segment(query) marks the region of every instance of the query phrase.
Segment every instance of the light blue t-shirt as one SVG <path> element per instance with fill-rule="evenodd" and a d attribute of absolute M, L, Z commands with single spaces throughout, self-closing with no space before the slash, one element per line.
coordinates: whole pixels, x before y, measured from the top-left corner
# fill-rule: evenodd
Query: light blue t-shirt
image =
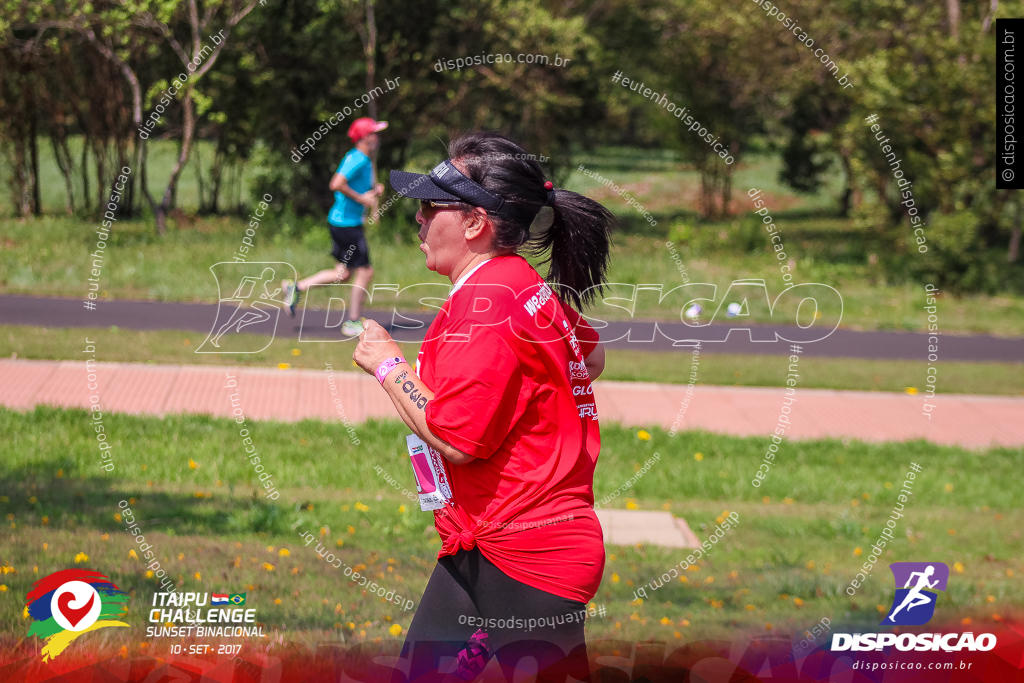
<path fill-rule="evenodd" d="M 370 157 L 354 147 L 343 158 L 336 171 L 344 176 L 350 188 L 357 193 L 363 193 L 368 191 L 373 187 L 372 168 Z M 334 192 L 334 203 L 329 212 L 328 221 L 331 225 L 339 227 L 347 227 L 362 225 L 365 206 L 351 199 L 340 192 Z"/>

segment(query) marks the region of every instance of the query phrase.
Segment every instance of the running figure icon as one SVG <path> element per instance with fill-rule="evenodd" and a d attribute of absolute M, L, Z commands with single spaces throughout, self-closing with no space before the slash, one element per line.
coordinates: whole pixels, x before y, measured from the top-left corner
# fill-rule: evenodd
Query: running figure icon
<path fill-rule="evenodd" d="M 924 589 L 933 589 L 939 584 L 939 580 L 932 581 L 928 580 L 935 574 L 935 565 L 928 565 L 923 571 L 911 573 L 903 587 L 909 590 L 904 599 L 888 616 L 888 620 L 895 623 L 895 615 L 905 608 L 908 612 L 916 607 L 932 603 L 935 595 L 922 593 Z M 911 586 L 915 581 L 916 576 L 916 585 Z"/>
<path fill-rule="evenodd" d="M 294 276 L 295 270 L 290 263 L 276 261 L 254 262 L 223 261 L 212 264 L 209 268 L 217 288 L 217 306 L 206 339 L 195 349 L 194 353 L 242 354 L 263 352 L 270 346 L 276 336 L 282 310 L 286 310 L 286 304 L 281 300 L 282 290 L 274 284 L 284 275 Z"/>
<path fill-rule="evenodd" d="M 214 347 L 220 348 L 220 338 L 229 331 L 241 332 L 243 328 L 270 320 L 272 312 L 278 308 L 277 295 L 281 293 L 279 288 L 272 292 L 267 287 L 274 282 L 275 270 L 270 267 L 265 267 L 259 276 L 247 276 L 242 278 L 229 301 L 237 302 L 238 306 L 228 319 L 209 340 Z"/>

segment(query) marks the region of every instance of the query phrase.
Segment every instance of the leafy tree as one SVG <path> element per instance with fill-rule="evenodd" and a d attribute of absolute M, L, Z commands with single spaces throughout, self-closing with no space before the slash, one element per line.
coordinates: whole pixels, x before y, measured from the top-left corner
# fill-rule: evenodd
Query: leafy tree
<path fill-rule="evenodd" d="M 941 286 L 970 289 L 996 289 L 1010 277 L 1020 281 L 1020 271 L 996 267 L 991 250 L 1010 246 L 1009 193 L 995 189 L 993 153 L 995 146 L 994 106 L 995 42 L 992 8 L 980 5 L 962 9 L 955 1 L 944 5 L 922 2 L 883 3 L 879 0 L 870 10 L 883 19 L 879 28 L 900 37 L 883 49 L 857 59 L 852 68 L 858 80 L 851 117 L 839 128 L 840 141 L 854 150 L 857 173 L 873 194 L 862 215 L 875 227 L 890 274 L 909 273 Z M 881 136 L 899 161 L 899 167 L 884 154 L 876 135 Z M 871 130 L 868 115 L 879 126 L 880 132 Z"/>

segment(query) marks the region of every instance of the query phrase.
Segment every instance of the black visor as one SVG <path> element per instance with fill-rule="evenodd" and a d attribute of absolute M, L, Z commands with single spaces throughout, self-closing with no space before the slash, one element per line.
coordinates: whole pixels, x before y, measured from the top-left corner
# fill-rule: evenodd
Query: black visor
<path fill-rule="evenodd" d="M 505 218 L 523 218 L 525 212 L 527 221 L 537 210 L 536 205 L 529 208 L 508 203 L 502 198 L 490 192 L 463 174 L 447 159 L 438 164 L 427 174 L 422 174 L 392 170 L 389 176 L 390 185 L 400 196 L 422 200 L 445 201 L 458 201 L 483 208 L 489 212 Z"/>

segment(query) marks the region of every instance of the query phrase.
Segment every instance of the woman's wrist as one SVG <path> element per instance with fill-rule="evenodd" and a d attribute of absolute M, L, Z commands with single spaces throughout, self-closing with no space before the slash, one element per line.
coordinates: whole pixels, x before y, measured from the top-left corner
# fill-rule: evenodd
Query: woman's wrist
<path fill-rule="evenodd" d="M 386 359 L 379 364 L 374 373 L 380 384 L 383 385 L 388 375 L 398 366 L 407 362 L 402 356 L 394 356 Z"/>

